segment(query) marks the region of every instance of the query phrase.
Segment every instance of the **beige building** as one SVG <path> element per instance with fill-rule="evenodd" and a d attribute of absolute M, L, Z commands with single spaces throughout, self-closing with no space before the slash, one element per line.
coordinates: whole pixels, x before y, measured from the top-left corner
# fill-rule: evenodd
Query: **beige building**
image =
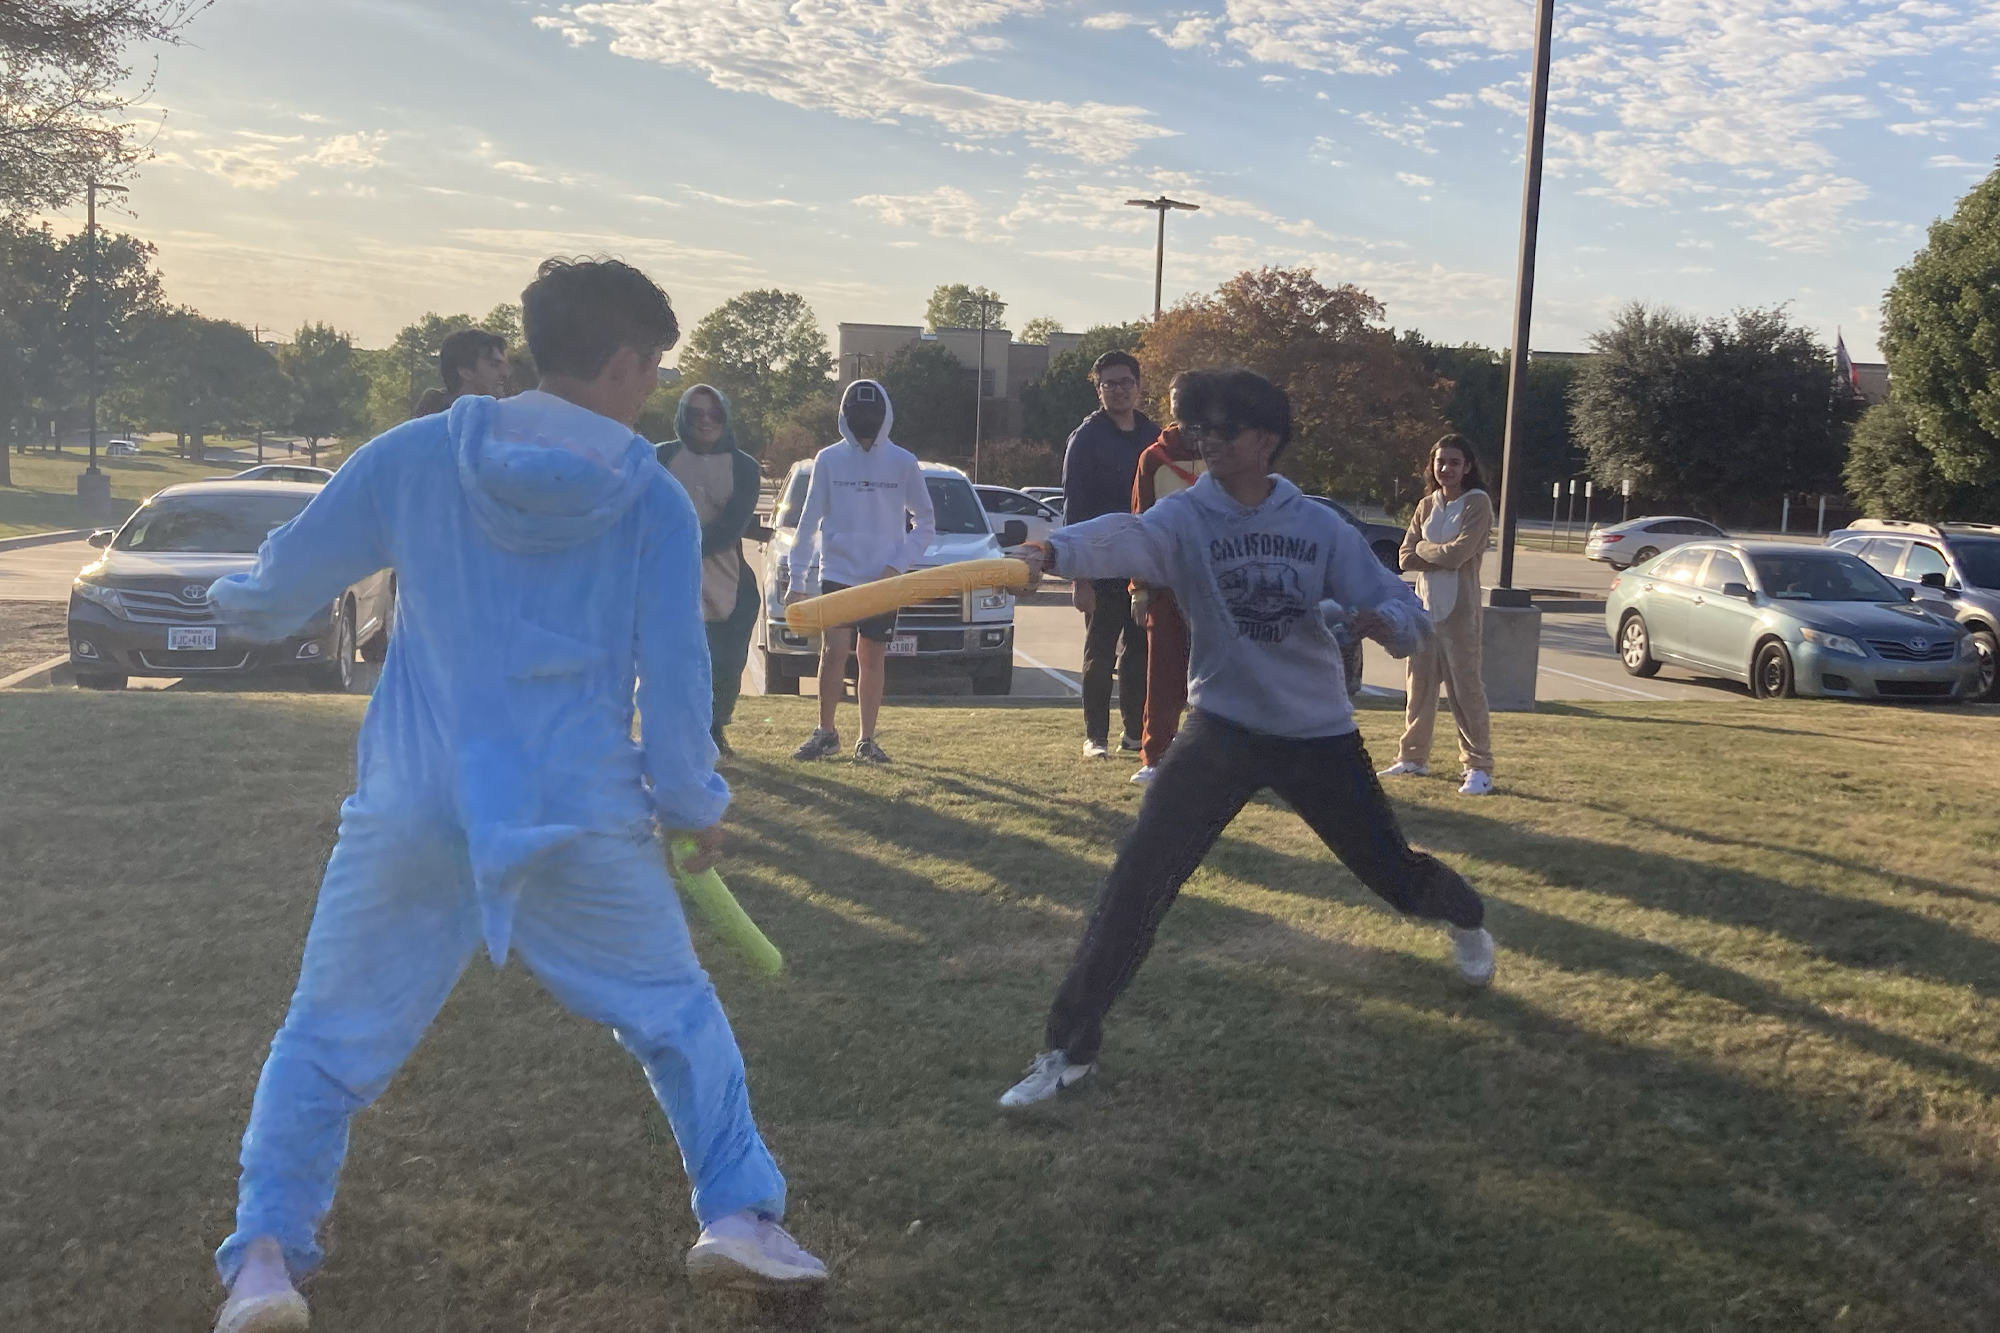
<path fill-rule="evenodd" d="M 983 412 L 987 439 L 1001 439 L 1018 436 L 1021 426 L 1021 391 L 1046 371 L 1051 358 L 1078 346 L 1081 334 L 1062 332 L 1052 334 L 1047 345 L 1014 342 L 1008 329 L 944 328 L 928 334 L 921 325 L 842 323 L 838 325 L 839 377 L 841 387 L 856 379 L 877 377 L 898 353 L 927 341 L 934 341 L 954 356 L 969 374 L 978 374 L 984 341 Z"/>

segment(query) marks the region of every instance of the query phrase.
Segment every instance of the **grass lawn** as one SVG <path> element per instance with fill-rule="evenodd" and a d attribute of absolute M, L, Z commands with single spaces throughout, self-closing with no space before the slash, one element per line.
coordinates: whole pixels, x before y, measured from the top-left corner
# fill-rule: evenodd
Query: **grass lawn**
<path fill-rule="evenodd" d="M 72 447 L 59 454 L 34 452 L 9 454 L 12 486 L 0 488 L 0 538 L 90 526 L 82 515 L 76 493 L 76 478 L 89 464 L 86 450 Z M 247 465 L 214 460 L 196 464 L 164 450 L 160 442 L 148 441 L 139 457 L 108 457 L 99 449 L 99 467 L 110 476 L 116 518 L 120 522 L 140 501 L 168 485 L 231 473 Z M 208 447 L 254 450 L 254 442 L 211 437 Z M 321 466 L 334 467 L 340 454 L 338 449 L 321 448 Z M 267 462 L 287 462 L 282 445 L 265 450 Z M 302 451 L 289 461 L 306 462 Z"/>
<path fill-rule="evenodd" d="M 835 1266 L 828 1330 L 970 1330 L 1976 1330 L 2000 1321 L 2000 798 L 1995 710 L 1730 703 L 1560 707 L 1494 719 L 1504 795 L 1472 802 L 1441 779 L 1395 785 L 1411 838 L 1463 867 L 1488 896 L 1502 971 L 1488 994 L 1455 985 L 1442 936 L 1382 911 L 1280 807 L 1247 810 L 1165 923 L 1155 955 L 1113 1016 L 1101 1074 L 1043 1113 L 1008 1119 L 992 1103 L 1029 1057 L 1088 899 L 1139 799 L 1124 763 L 1080 763 L 1078 719 L 1066 710 L 892 709 L 887 771 L 784 759 L 811 724 L 801 700 L 744 700 L 731 883 L 789 957 L 786 976 L 764 983 L 718 947 L 704 949 L 749 1058 L 754 1104 L 792 1180 L 794 1230 Z M 0 1329 L 206 1330 L 217 1297 L 206 1254 L 229 1231 L 235 1153 L 263 1050 L 282 1013 L 350 769 L 361 700 L 286 695 L 48 693 L 0 698 L 0 865 L 6 866 L 0 976 Z M 395 1086 L 357 1122 L 325 1268 L 309 1287 L 317 1330 L 665 1332 L 719 1327 L 678 1276 L 692 1232 L 678 1160 L 635 1067 L 608 1036 L 559 1011 L 517 963 L 498 973 L 480 958 Z M 1370 711 L 1363 724 L 1379 757 L 1399 719 Z"/>

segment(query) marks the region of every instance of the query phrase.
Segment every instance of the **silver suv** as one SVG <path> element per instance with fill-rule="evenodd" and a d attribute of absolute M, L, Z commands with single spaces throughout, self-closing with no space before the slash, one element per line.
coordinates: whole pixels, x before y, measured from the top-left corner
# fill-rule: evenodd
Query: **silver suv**
<path fill-rule="evenodd" d="M 1974 698 L 1993 702 L 2000 694 L 1996 689 L 1996 656 L 2000 656 L 2000 525 L 1963 523 L 1933 524 L 1907 521 L 1862 519 L 1829 535 L 1827 545 L 1856 555 L 1904 589 L 1924 609 L 1962 625 L 1972 636 L 1979 658 L 1979 688 Z"/>

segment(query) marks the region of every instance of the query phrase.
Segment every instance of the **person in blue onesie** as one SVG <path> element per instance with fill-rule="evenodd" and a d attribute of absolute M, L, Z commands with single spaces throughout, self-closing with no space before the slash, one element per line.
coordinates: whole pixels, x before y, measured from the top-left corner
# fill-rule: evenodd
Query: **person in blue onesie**
<path fill-rule="evenodd" d="M 316 1233 L 332 1202 L 352 1117 L 385 1090 L 482 942 L 496 966 L 513 950 L 562 1004 L 607 1026 L 642 1066 L 681 1148 L 701 1233 L 687 1264 L 699 1283 L 783 1289 L 822 1284 L 827 1270 L 781 1228 L 786 1185 L 750 1114 L 742 1058 L 714 991 L 697 960 L 665 862 L 660 832 L 693 832 L 703 866 L 715 858 L 730 790 L 714 770 L 709 661 L 700 607 L 701 533 L 690 498 L 631 428 L 679 331 L 667 296 L 642 273 L 616 261 L 548 260 L 522 296 L 525 335 L 542 376 L 540 389 L 502 400 L 463 396 L 445 413 L 407 422 L 360 448 L 298 517 L 269 535 L 253 571 L 218 580 L 209 595 L 220 617 L 270 637 L 288 633 L 355 579 L 393 567 L 400 595 L 391 646 L 360 734 L 356 790 L 344 803 L 289 1010 L 262 1069 L 242 1147 L 236 1229 L 215 1254 L 228 1295 L 216 1333 L 304 1329 L 308 1310 L 293 1284 L 322 1261 Z"/>

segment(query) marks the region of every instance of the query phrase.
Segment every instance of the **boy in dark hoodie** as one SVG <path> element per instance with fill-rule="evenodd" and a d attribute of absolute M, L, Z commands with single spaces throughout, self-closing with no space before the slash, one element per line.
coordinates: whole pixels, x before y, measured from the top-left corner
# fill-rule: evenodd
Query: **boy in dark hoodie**
<path fill-rule="evenodd" d="M 733 754 L 725 736 L 738 698 L 761 598 L 756 577 L 743 557 L 742 542 L 752 520 L 762 483 L 758 461 L 737 446 L 727 397 L 712 386 L 697 383 L 680 396 L 675 417 L 676 437 L 658 446 L 657 458 L 688 492 L 701 525 L 702 582 L 701 605 L 709 648 L 713 695 L 712 737 L 721 754 Z"/>
<path fill-rule="evenodd" d="M 1146 957 L 1159 923 L 1184 883 L 1246 802 L 1268 786 L 1291 806 L 1364 884 L 1402 912 L 1448 923 L 1459 974 L 1482 986 L 1494 975 L 1494 950 L 1478 896 L 1455 870 L 1407 846 L 1362 745 L 1342 678 L 1338 623 L 1404 657 L 1427 642 L 1432 626 L 1412 591 L 1374 557 L 1359 531 L 1270 471 L 1292 434 L 1289 403 L 1281 391 L 1253 371 L 1206 372 L 1184 387 L 1180 424 L 1209 465 L 1205 476 L 1141 514 L 1116 514 L 1057 530 L 1047 542 L 1010 551 L 1030 564 L 1031 582 L 1049 571 L 1075 579 L 1130 578 L 1173 589 L 1190 629 L 1191 715 L 1165 756 L 1101 890 L 1047 1021 L 1045 1050 L 1000 1101 L 1014 1108 L 1044 1101 L 1089 1073 L 1100 1049 L 1105 1016 Z"/>
<path fill-rule="evenodd" d="M 642 1066 L 681 1148 L 702 1232 L 687 1261 L 697 1281 L 784 1288 L 823 1283 L 826 1269 L 779 1227 L 786 1186 L 751 1117 L 740 1051 L 693 948 L 655 831 L 688 831 L 702 847 L 693 869 L 714 861 L 730 790 L 714 770 L 710 684 L 701 628 L 699 530 L 690 500 L 631 428 L 679 331 L 667 297 L 640 272 L 615 261 L 547 261 L 522 297 L 527 338 L 543 377 L 540 389 L 507 399 L 460 397 L 448 412 L 407 422 L 358 450 L 297 518 L 270 534 L 251 573 L 219 579 L 209 596 L 229 635 L 282 637 L 357 578 L 392 566 L 400 589 L 395 636 L 360 733 L 357 782 L 321 885 L 291 1007 L 265 1061 L 242 1145 L 236 1228 L 215 1255 L 228 1294 L 216 1333 L 304 1329 L 308 1312 L 293 1283 L 321 1263 L 317 1228 L 331 1205 L 352 1117 L 379 1096 L 431 1023 L 482 939 L 497 966 L 512 947 L 559 1002 L 607 1026 Z"/>

